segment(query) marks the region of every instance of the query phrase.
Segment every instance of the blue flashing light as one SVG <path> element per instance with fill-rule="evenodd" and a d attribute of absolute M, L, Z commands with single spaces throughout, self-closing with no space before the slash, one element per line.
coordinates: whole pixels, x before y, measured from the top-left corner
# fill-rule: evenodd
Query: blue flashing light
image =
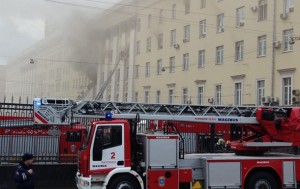
<path fill-rule="evenodd" d="M 40 98 L 39 100 L 35 100 L 35 105 L 37 106 L 41 106 L 41 103 L 42 105 Z"/>
<path fill-rule="evenodd" d="M 105 118 L 109 120 L 112 119 L 112 113 L 111 112 L 107 112 L 105 115 Z"/>

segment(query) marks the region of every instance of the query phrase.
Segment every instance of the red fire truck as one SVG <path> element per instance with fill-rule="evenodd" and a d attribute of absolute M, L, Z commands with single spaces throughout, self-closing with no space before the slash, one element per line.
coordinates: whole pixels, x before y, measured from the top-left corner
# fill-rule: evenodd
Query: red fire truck
<path fill-rule="evenodd" d="M 71 120 L 76 117 L 82 117 L 89 116 L 93 110 L 100 120 L 91 123 L 86 142 L 79 153 L 79 162 L 78 171 L 76 175 L 78 189 L 152 189 L 164 188 L 169 189 L 191 189 L 201 188 L 210 189 L 229 188 L 258 189 L 262 188 L 275 189 L 300 188 L 300 157 L 292 154 L 272 153 L 267 151 L 273 148 L 292 147 L 299 146 L 300 108 L 260 107 L 245 107 L 185 105 L 151 104 L 108 102 L 97 102 L 82 102 L 65 109 L 65 113 L 60 112 L 56 115 L 54 107 L 48 106 L 35 106 L 35 112 L 54 122 L 66 124 L 66 120 Z M 225 124 L 232 123 L 246 127 L 251 131 L 251 135 L 238 141 L 231 142 L 231 148 L 236 153 L 200 154 L 184 154 L 183 143 L 180 133 L 171 133 L 169 128 L 173 124 L 166 124 L 164 131 L 152 131 L 141 133 L 136 133 L 140 120 L 157 120 L 203 122 L 213 124 Z M 98 107 L 88 111 L 80 111 L 80 109 L 91 103 Z M 42 113 L 52 111 L 54 113 L 48 117 Z M 81 112 L 90 112 L 88 116 Z"/>

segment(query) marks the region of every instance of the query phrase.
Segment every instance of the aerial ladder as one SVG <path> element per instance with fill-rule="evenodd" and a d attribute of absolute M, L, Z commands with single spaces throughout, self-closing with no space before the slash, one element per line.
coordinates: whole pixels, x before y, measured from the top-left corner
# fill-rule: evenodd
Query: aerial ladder
<path fill-rule="evenodd" d="M 35 124 L 69 125 L 73 123 L 76 118 L 84 118 L 105 119 L 106 114 L 110 113 L 113 119 L 124 119 L 133 120 L 138 116 L 140 120 L 158 120 L 173 121 L 194 122 L 214 124 L 216 123 L 229 124 L 244 126 L 251 131 L 251 135 L 236 141 L 232 141 L 230 145 L 232 150 L 239 154 L 252 154 L 250 153 L 260 154 L 267 151 L 271 148 L 286 147 L 295 147 L 300 145 L 300 108 L 292 107 L 274 107 L 270 106 L 266 107 L 250 106 L 234 106 L 218 105 L 214 106 L 206 105 L 178 104 L 156 104 L 146 103 L 98 101 L 97 100 L 89 101 L 82 101 L 76 102 L 69 100 L 59 104 L 54 104 L 52 99 L 34 98 L 34 120 Z"/>
<path fill-rule="evenodd" d="M 111 70 L 107 78 L 101 86 L 99 91 L 95 97 L 95 100 L 99 100 L 103 95 L 104 92 L 108 85 L 111 80 L 111 79 L 117 68 L 120 62 L 119 60 L 116 65 L 115 63 L 115 65 L 114 68 Z"/>

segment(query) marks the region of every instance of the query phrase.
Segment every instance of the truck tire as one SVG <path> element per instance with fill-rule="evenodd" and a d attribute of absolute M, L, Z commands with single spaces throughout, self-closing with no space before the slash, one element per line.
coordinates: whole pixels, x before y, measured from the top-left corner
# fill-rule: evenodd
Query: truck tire
<path fill-rule="evenodd" d="M 245 189 L 279 189 L 281 188 L 275 178 L 270 173 L 266 172 L 259 172 L 257 173 L 256 173 L 251 176 L 250 177 L 247 182 Z"/>
<path fill-rule="evenodd" d="M 140 186 L 136 179 L 132 178 L 131 176 L 125 175 L 122 175 L 114 177 L 114 179 L 110 181 L 108 188 L 109 189 L 140 189 Z"/>

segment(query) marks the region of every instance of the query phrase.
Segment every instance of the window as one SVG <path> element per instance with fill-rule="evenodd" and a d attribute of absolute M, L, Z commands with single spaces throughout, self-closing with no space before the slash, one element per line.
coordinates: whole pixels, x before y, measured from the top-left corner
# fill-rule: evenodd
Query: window
<path fill-rule="evenodd" d="M 283 33 L 283 39 L 284 43 L 283 50 L 284 52 L 293 51 L 293 44 L 291 44 L 289 43 L 291 39 L 292 36 L 293 38 L 293 29 L 288 29 L 290 30 L 285 30 Z"/>
<path fill-rule="evenodd" d="M 135 97 L 134 102 L 138 102 L 138 92 L 135 92 L 134 99 Z"/>
<path fill-rule="evenodd" d="M 147 38 L 146 51 L 147 53 L 151 52 L 151 37 L 149 37 Z"/>
<path fill-rule="evenodd" d="M 206 36 L 206 20 L 203 20 L 199 22 L 199 38 L 207 37 Z"/>
<path fill-rule="evenodd" d="M 149 91 L 145 91 L 145 97 L 144 101 L 145 103 L 149 103 L 149 97 L 150 99 L 149 95 Z"/>
<path fill-rule="evenodd" d="M 173 89 L 169 89 L 168 94 L 168 103 L 171 104 L 173 103 L 173 101 L 174 95 L 173 97 L 174 93 L 174 90 Z"/>
<path fill-rule="evenodd" d="M 136 55 L 139 55 L 140 53 L 140 41 L 137 41 L 136 44 Z"/>
<path fill-rule="evenodd" d="M 185 14 L 189 14 L 190 12 L 190 0 L 185 0 Z"/>
<path fill-rule="evenodd" d="M 256 96 L 257 100 L 257 105 L 263 105 L 262 98 L 263 97 L 265 96 L 265 80 L 258 80 L 257 83 L 257 96 L 256 94 L 257 98 Z"/>
<path fill-rule="evenodd" d="M 285 11 L 283 12 L 287 13 L 295 11 L 294 10 L 294 0 L 284 0 L 284 7 Z"/>
<path fill-rule="evenodd" d="M 137 26 L 137 31 L 140 32 L 141 28 L 141 18 L 138 18 L 137 21 L 137 25 L 136 28 Z"/>
<path fill-rule="evenodd" d="M 282 89 L 283 105 L 291 105 L 292 103 L 292 92 L 291 77 L 284 77 L 286 78 L 282 78 Z"/>
<path fill-rule="evenodd" d="M 240 42 L 236 42 L 235 49 L 235 59 L 236 61 L 240 61 L 243 60 L 243 53 L 244 41 L 238 41 Z"/>
<path fill-rule="evenodd" d="M 223 58 L 224 50 L 224 46 L 218 46 L 216 49 L 216 64 L 223 64 Z"/>
<path fill-rule="evenodd" d="M 160 103 L 160 99 L 161 91 L 157 90 L 159 91 L 156 91 L 156 103 Z"/>
<path fill-rule="evenodd" d="M 183 56 L 183 70 L 188 70 L 189 64 L 189 53 L 185 53 Z"/>
<path fill-rule="evenodd" d="M 103 134 L 103 149 L 104 149 L 110 148 L 122 145 L 122 138 L 123 140 L 122 133 L 122 127 L 120 126 L 102 126 Z M 99 127 L 98 127 L 97 130 L 101 128 Z"/>
<path fill-rule="evenodd" d="M 267 43 L 266 40 L 266 35 L 262 35 L 264 36 L 259 36 L 258 39 L 258 57 L 266 56 Z"/>
<path fill-rule="evenodd" d="M 150 62 L 148 62 L 146 63 L 145 72 L 145 77 L 150 77 Z"/>
<path fill-rule="evenodd" d="M 259 4 L 258 9 L 259 13 L 258 11 L 258 21 L 262 21 L 267 19 L 267 0 L 259 0 Z"/>
<path fill-rule="evenodd" d="M 163 18 L 163 9 L 160 9 L 159 20 L 159 24 L 162 24 Z"/>
<path fill-rule="evenodd" d="M 175 57 L 170 57 L 169 67 L 169 71 L 170 73 L 174 73 L 175 71 Z"/>
<path fill-rule="evenodd" d="M 174 19 L 176 19 L 176 4 L 173 4 L 172 9 L 172 14 L 171 18 Z"/>
<path fill-rule="evenodd" d="M 127 80 L 128 80 L 129 76 L 128 78 L 129 74 L 129 68 L 127 65 L 124 70 L 124 79 Z"/>
<path fill-rule="evenodd" d="M 152 15 L 150 15 L 152 14 L 148 15 L 148 28 L 150 28 L 152 23 L 151 24 L 152 20 Z"/>
<path fill-rule="evenodd" d="M 199 86 L 198 89 L 198 93 L 197 98 L 198 96 L 197 100 L 198 104 L 202 105 L 204 102 L 204 87 L 203 86 Z"/>
<path fill-rule="evenodd" d="M 127 102 L 128 102 L 128 94 L 127 91 L 124 95 L 124 100 L 122 101 Z"/>
<path fill-rule="evenodd" d="M 217 16 L 217 33 L 224 32 L 224 14 L 221 14 Z"/>
<path fill-rule="evenodd" d="M 244 26 L 244 7 L 239 7 L 241 8 L 236 9 L 236 27 L 240 27 Z"/>
<path fill-rule="evenodd" d="M 120 80 L 120 69 L 117 69 L 115 76 L 116 75 L 115 79 L 116 77 L 116 82 L 119 82 Z"/>
<path fill-rule="evenodd" d="M 201 9 L 206 7 L 206 0 L 200 0 L 200 7 Z"/>
<path fill-rule="evenodd" d="M 234 105 L 240 106 L 242 103 L 242 84 L 241 82 L 237 82 L 236 84 L 235 82 L 234 95 Z"/>
<path fill-rule="evenodd" d="M 158 49 L 162 49 L 163 47 L 163 35 L 161 32 L 158 36 Z"/>
<path fill-rule="evenodd" d="M 170 46 L 174 46 L 176 43 L 176 30 L 171 30 L 170 35 Z"/>
<path fill-rule="evenodd" d="M 198 54 L 198 68 L 202 68 L 205 67 L 205 50 L 200 50 Z"/>
<path fill-rule="evenodd" d="M 184 25 L 184 31 L 183 42 L 186 42 L 190 41 L 190 25 L 186 25 L 185 27 Z"/>
<path fill-rule="evenodd" d="M 182 103 L 185 104 L 191 104 L 189 102 L 188 93 L 188 89 L 187 88 L 183 88 L 182 94 L 183 92 L 182 97 Z"/>
<path fill-rule="evenodd" d="M 161 75 L 162 69 L 162 59 L 158 60 L 157 61 L 157 75 Z"/>
<path fill-rule="evenodd" d="M 139 65 L 135 65 L 135 73 L 134 77 L 135 79 L 139 78 L 139 68 L 140 66 Z"/>
<path fill-rule="evenodd" d="M 222 101 L 221 103 L 222 88 L 222 85 L 216 85 L 215 92 L 215 104 L 217 105 L 221 105 Z"/>

